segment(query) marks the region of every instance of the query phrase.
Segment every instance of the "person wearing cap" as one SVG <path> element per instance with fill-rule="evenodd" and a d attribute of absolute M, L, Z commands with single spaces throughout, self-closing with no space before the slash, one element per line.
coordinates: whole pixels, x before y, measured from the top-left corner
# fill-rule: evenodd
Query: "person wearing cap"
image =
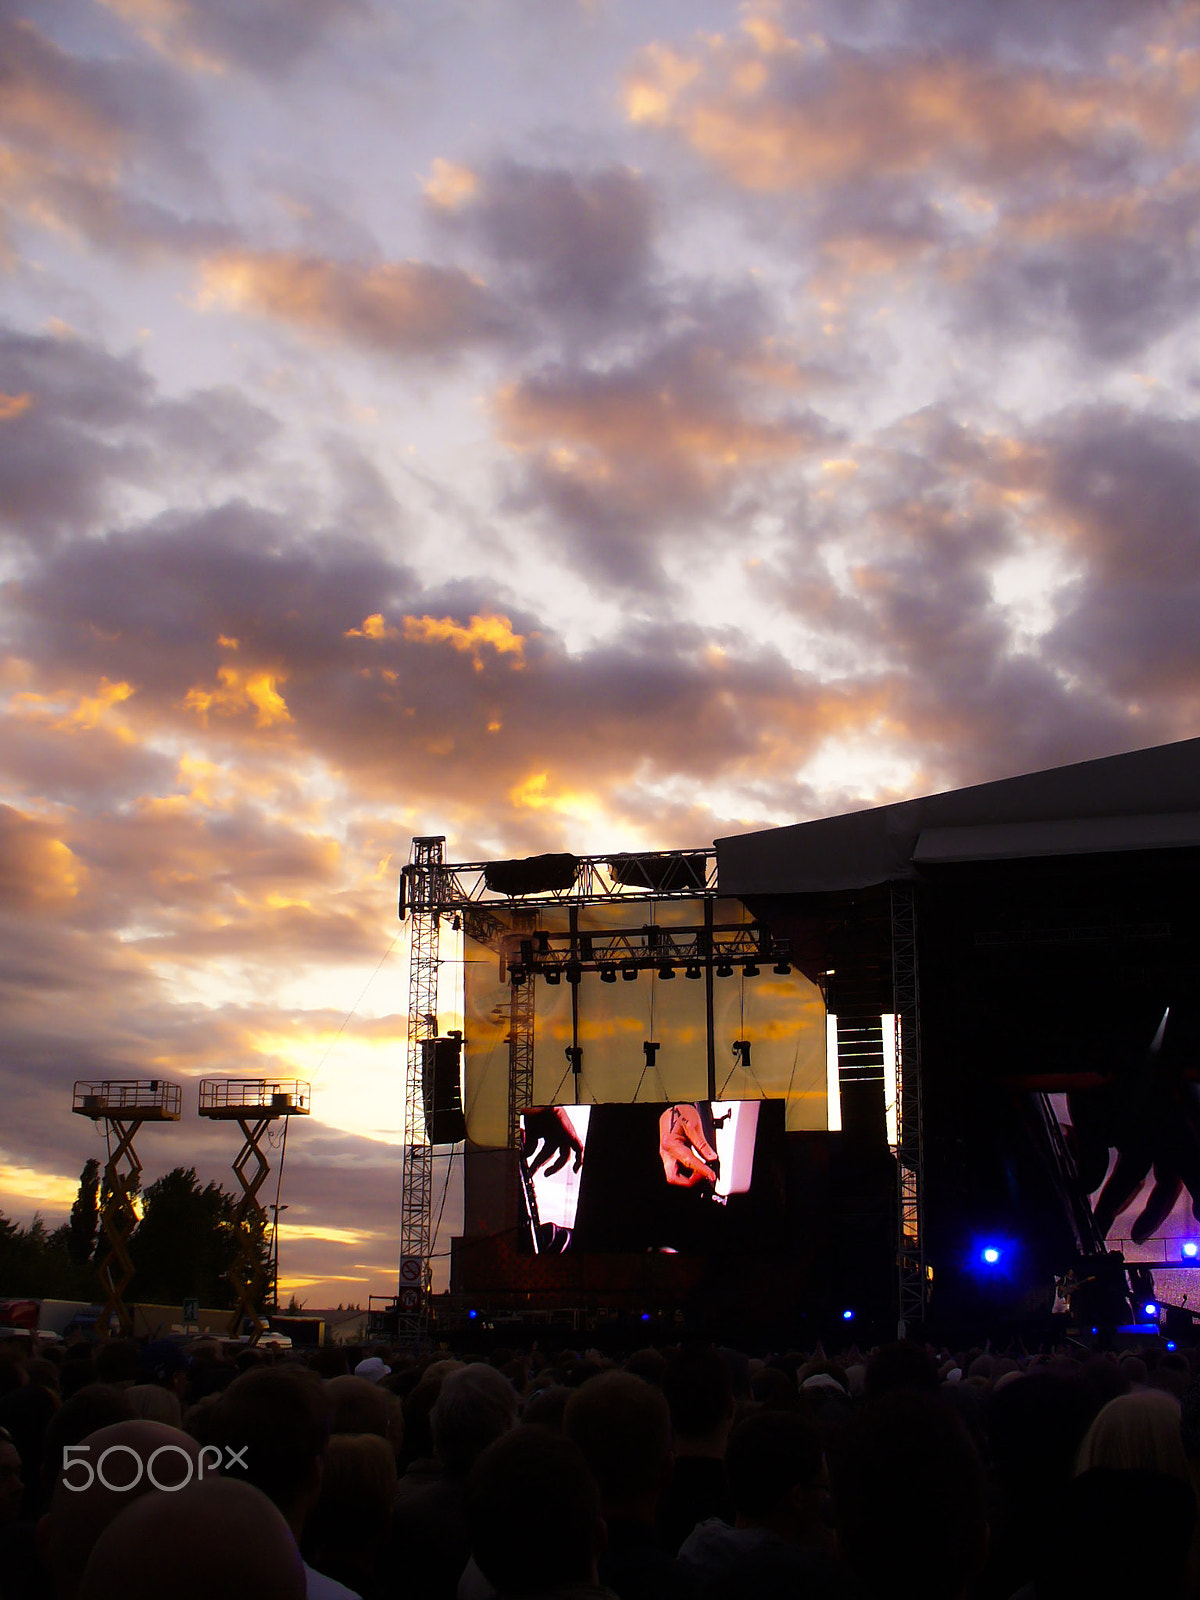
<path fill-rule="evenodd" d="M 391 1370 L 387 1363 L 378 1356 L 369 1356 L 358 1363 L 354 1369 L 354 1376 L 365 1378 L 374 1383 L 379 1383 L 391 1375 Z"/>

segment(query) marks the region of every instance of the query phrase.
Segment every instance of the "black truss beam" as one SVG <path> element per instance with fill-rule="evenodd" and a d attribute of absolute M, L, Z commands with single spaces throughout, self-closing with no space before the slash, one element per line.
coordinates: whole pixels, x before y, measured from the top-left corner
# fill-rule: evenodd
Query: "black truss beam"
<path fill-rule="evenodd" d="M 577 933 L 538 931 L 506 935 L 502 949 L 510 979 L 520 983 L 526 976 L 551 974 L 558 977 L 610 972 L 621 969 L 655 970 L 665 965 L 701 969 L 726 965 L 746 968 L 762 963 L 790 970 L 790 941 L 774 936 L 769 928 L 753 924 L 677 927 L 648 924 L 640 927 Z"/>

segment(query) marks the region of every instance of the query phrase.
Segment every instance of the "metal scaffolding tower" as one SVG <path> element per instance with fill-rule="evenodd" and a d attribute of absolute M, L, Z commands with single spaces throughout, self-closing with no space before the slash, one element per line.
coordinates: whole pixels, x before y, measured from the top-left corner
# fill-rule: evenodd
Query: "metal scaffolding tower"
<path fill-rule="evenodd" d="M 432 1253 L 433 1148 L 425 1125 L 423 1087 L 423 1044 L 437 1037 L 439 930 L 445 900 L 444 835 L 413 838 L 410 859 L 403 876 L 404 895 L 410 922 L 410 972 L 400 1231 L 400 1287 L 397 1305 L 397 1339 L 403 1344 L 421 1344 L 427 1336 L 430 1257 Z"/>
<path fill-rule="evenodd" d="M 521 1138 L 520 1120 L 522 1113 L 532 1106 L 534 1071 L 535 1007 L 535 976 L 531 970 L 522 984 L 510 983 L 510 1008 L 508 1041 L 509 1057 L 508 1148 L 519 1150 Z M 522 935 L 529 936 L 536 924 L 536 914 L 522 910 L 514 913 L 513 931 L 519 941 Z"/>
<path fill-rule="evenodd" d="M 127 1246 L 138 1219 L 132 1202 L 139 1189 L 142 1168 L 132 1142 L 145 1121 L 179 1121 L 183 1096 L 180 1086 L 157 1080 L 134 1080 L 78 1081 L 74 1085 L 72 1111 L 95 1121 L 105 1121 L 108 1155 L 102 1178 L 100 1224 L 109 1249 L 96 1268 L 104 1293 L 104 1303 L 95 1327 L 98 1339 L 107 1340 L 114 1330 L 123 1338 L 131 1335 L 134 1323 L 122 1297 L 132 1278 L 133 1270 Z"/>
<path fill-rule="evenodd" d="M 923 1139 L 920 1049 L 920 1020 L 916 898 L 913 884 L 896 882 L 891 887 L 892 951 L 896 1046 L 897 1165 L 898 1191 L 898 1331 L 901 1338 L 924 1321 L 928 1288 L 924 1246 L 923 1209 Z"/>
<path fill-rule="evenodd" d="M 308 1082 L 255 1079 L 201 1079 L 199 1087 L 199 1114 L 210 1120 L 236 1121 L 244 1142 L 232 1165 L 242 1190 L 235 1218 L 237 1254 L 228 1274 L 237 1299 L 229 1324 L 229 1337 L 238 1338 L 249 1322 L 249 1344 L 256 1345 L 269 1326 L 260 1311 L 269 1277 L 260 1252 L 267 1225 L 267 1211 L 257 1196 L 271 1168 L 261 1144 L 274 1119 L 310 1114 L 310 1088 Z"/>

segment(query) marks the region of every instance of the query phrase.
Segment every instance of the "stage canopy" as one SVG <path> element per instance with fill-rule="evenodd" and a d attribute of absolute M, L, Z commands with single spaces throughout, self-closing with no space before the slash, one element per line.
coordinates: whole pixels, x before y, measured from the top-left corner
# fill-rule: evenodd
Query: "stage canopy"
<path fill-rule="evenodd" d="M 720 893 L 735 897 L 812 893 L 858 889 L 914 876 L 923 863 L 1007 859 L 1200 845 L 1200 738 L 978 785 L 848 814 L 716 840 Z"/>

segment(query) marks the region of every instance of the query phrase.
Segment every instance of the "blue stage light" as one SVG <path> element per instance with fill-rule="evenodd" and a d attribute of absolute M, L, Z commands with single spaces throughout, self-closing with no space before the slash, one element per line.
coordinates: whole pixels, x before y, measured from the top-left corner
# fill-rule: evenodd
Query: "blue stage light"
<path fill-rule="evenodd" d="M 475 1309 L 470 1309 L 468 1312 L 469 1319 L 474 1320 L 478 1317 L 478 1311 Z"/>
<path fill-rule="evenodd" d="M 1144 1305 L 1143 1309 L 1146 1316 L 1152 1318 L 1157 1318 L 1159 1314 L 1159 1307 L 1154 1301 L 1147 1301 Z"/>
<path fill-rule="evenodd" d="M 998 1264 L 1001 1258 L 1002 1251 L 998 1247 L 989 1245 L 985 1247 L 981 1252 L 981 1259 L 986 1265 L 993 1266 Z"/>
<path fill-rule="evenodd" d="M 651 1319 L 650 1314 L 646 1312 L 641 1314 L 641 1320 L 644 1322 L 649 1322 Z"/>
<path fill-rule="evenodd" d="M 1170 1352 L 1175 1351 L 1177 1347 L 1176 1342 L 1172 1340 L 1168 1340 L 1166 1343 L 1166 1349 Z"/>
<path fill-rule="evenodd" d="M 1187 1240 L 1182 1244 L 1181 1251 L 1182 1256 L 1187 1259 L 1195 1259 L 1200 1253 L 1200 1243 L 1194 1240 Z"/>
<path fill-rule="evenodd" d="M 848 1321 L 853 1320 L 855 1315 L 854 1311 L 851 1309 L 847 1309 L 843 1311 L 842 1316 L 843 1320 Z"/>

